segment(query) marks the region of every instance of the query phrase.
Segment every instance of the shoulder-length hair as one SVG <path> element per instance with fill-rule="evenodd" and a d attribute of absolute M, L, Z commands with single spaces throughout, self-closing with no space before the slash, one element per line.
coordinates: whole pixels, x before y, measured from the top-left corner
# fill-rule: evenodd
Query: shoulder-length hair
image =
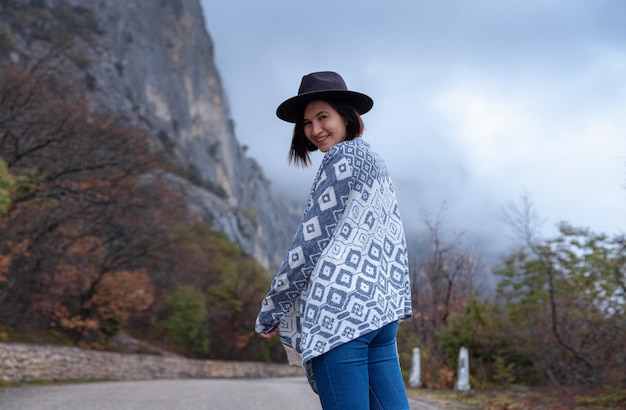
<path fill-rule="evenodd" d="M 317 150 L 318 148 L 306 138 L 304 131 L 304 123 L 303 119 L 304 113 L 304 106 L 299 120 L 295 123 L 289 156 L 289 163 L 305 167 L 311 164 L 309 153 Z M 346 128 L 346 136 L 345 140 L 352 140 L 361 136 L 364 130 L 364 125 L 361 117 L 351 104 L 338 100 L 323 100 L 330 105 L 347 121 Z"/>

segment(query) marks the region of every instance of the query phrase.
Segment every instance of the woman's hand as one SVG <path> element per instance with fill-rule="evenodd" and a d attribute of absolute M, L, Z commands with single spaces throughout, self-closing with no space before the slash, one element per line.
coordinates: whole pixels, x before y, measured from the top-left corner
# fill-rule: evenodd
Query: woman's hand
<path fill-rule="evenodd" d="M 264 338 L 268 338 L 268 339 L 275 336 L 279 334 L 279 328 L 276 328 L 271 331 L 267 333 L 261 334 L 259 335 Z"/>

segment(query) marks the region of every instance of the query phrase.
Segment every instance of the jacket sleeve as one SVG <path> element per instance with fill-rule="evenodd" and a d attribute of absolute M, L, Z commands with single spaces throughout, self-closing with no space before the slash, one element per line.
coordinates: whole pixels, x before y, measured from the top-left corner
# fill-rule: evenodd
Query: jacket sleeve
<path fill-rule="evenodd" d="M 277 327 L 281 319 L 290 308 L 306 285 L 309 277 L 319 259 L 320 255 L 334 233 L 337 223 L 345 210 L 346 201 L 353 185 L 353 167 L 349 158 L 343 154 L 342 144 L 337 144 L 328 151 L 323 160 L 312 188 L 298 229 L 279 270 L 272 282 L 269 292 L 262 302 L 261 310 L 257 318 L 255 329 L 258 333 L 268 333 Z"/>

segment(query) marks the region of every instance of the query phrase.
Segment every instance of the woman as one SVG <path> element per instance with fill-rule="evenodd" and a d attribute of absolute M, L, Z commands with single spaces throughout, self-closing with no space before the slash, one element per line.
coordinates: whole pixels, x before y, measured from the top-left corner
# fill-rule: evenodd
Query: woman
<path fill-rule="evenodd" d="M 276 109 L 279 119 L 295 124 L 289 157 L 292 163 L 305 166 L 310 164 L 309 152 L 319 150 L 325 154 L 309 195 L 299 229 L 262 305 L 256 324 L 256 331 L 264 337 L 279 335 L 292 363 L 297 352 L 299 362 L 305 366 L 311 386 L 319 394 L 323 409 L 409 409 L 408 402 L 400 370 L 396 342 L 398 321 L 411 317 L 411 303 L 409 277 L 404 233 L 393 188 L 384 162 L 361 137 L 364 127 L 360 115 L 372 109 L 373 101 L 368 95 L 348 90 L 342 76 L 333 72 L 315 72 L 303 77 L 297 96 L 287 99 Z"/>

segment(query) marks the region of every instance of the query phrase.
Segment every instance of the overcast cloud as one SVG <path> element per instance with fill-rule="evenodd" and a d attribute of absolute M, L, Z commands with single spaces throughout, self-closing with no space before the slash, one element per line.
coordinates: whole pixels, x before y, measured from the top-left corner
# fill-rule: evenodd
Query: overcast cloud
<path fill-rule="evenodd" d="M 350 88 L 372 96 L 375 108 L 363 117 L 366 127 L 365 138 L 388 161 L 409 235 L 422 231 L 420 210 L 435 213 L 447 201 L 449 226 L 492 245 L 502 244 L 508 228 L 497 219 L 502 207 L 526 191 L 544 222 L 544 234 L 551 235 L 557 222 L 563 221 L 613 235 L 626 229 L 626 2 L 611 0 L 541 0 L 505 1 L 427 0 L 343 1 L 243 0 L 202 0 L 209 33 L 215 45 L 215 59 L 229 102 L 238 140 L 249 148 L 247 154 L 258 161 L 277 191 L 303 203 L 322 155 L 316 154 L 314 166 L 306 170 L 287 166 L 287 153 L 293 128 L 275 117 L 277 104 L 296 94 L 302 74 L 329 69 L 341 73 Z"/>

